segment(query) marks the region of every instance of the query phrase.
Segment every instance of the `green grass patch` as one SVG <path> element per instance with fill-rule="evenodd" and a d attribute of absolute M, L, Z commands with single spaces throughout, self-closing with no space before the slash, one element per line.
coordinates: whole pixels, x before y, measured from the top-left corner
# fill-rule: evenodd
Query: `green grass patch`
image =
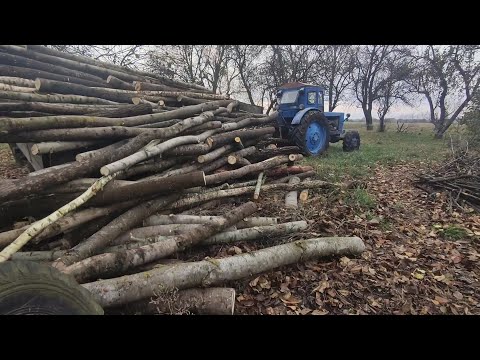
<path fill-rule="evenodd" d="M 362 209 L 366 209 L 370 210 L 376 208 L 376 202 L 373 196 L 368 193 L 366 189 L 360 188 L 356 188 L 350 191 L 349 191 L 344 201 L 349 205 L 353 207 L 358 207 Z M 370 220 L 374 217 L 368 212 L 367 215 L 367 220 Z M 368 217 L 370 214 L 370 219 Z"/>
<path fill-rule="evenodd" d="M 448 239 L 451 240 L 459 240 L 467 237 L 467 231 L 463 228 L 453 225 L 447 227 L 443 229 L 443 236 Z"/>
<path fill-rule="evenodd" d="M 384 134 L 377 131 L 367 131 L 363 123 L 346 123 L 346 130 L 358 130 L 361 138 L 360 150 L 348 153 L 343 152 L 341 141 L 335 144 L 331 144 L 326 153 L 319 157 L 308 157 L 303 161 L 308 165 L 313 166 L 316 170 L 319 178 L 329 181 L 338 181 L 347 176 L 357 179 L 367 178 L 373 168 L 379 165 L 389 166 L 404 162 L 429 162 L 440 159 L 448 150 L 445 141 L 433 139 L 432 124 L 410 124 L 407 133 L 396 133 L 395 124 L 388 124 L 390 128 Z"/>

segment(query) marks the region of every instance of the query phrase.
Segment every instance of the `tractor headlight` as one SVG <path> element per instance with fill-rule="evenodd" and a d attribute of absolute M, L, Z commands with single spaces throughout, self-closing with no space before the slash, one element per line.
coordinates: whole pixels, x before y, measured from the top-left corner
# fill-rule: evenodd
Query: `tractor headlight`
<path fill-rule="evenodd" d="M 305 107 L 305 105 L 304 104 L 300 104 L 299 107 L 299 109 L 303 110 Z"/>

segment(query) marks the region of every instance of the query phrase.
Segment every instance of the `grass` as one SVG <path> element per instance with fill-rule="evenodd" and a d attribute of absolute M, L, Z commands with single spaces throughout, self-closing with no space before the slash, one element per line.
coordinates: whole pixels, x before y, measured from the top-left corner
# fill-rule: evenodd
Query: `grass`
<path fill-rule="evenodd" d="M 342 148 L 342 141 L 331 145 L 325 154 L 319 157 L 309 157 L 304 160 L 305 164 L 313 166 L 317 170 L 318 176 L 322 179 L 330 181 L 338 181 L 346 175 L 356 178 L 365 178 L 371 173 L 371 169 L 378 165 L 392 165 L 402 162 L 422 162 L 427 163 L 439 159 L 449 150 L 444 140 L 433 139 L 433 124 L 410 124 L 406 133 L 396 133 L 396 124 L 387 124 L 387 131 L 381 134 L 375 130 L 367 131 L 363 123 L 350 123 L 346 122 L 345 130 L 358 130 L 361 138 L 361 144 L 360 151 L 345 153 Z"/>
<path fill-rule="evenodd" d="M 444 229 L 443 233 L 444 237 L 450 240 L 459 240 L 467 237 L 467 231 L 463 228 L 453 225 L 445 228 Z"/>
<path fill-rule="evenodd" d="M 363 209 L 373 209 L 377 206 L 375 200 L 364 188 L 356 188 L 349 191 L 345 199 L 346 203 L 350 205 L 357 206 Z"/>

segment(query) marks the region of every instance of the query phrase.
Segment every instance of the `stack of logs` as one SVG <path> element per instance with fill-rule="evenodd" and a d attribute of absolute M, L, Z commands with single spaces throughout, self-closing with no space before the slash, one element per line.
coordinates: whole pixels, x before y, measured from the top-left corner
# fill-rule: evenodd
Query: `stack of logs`
<path fill-rule="evenodd" d="M 277 218 L 254 216 L 259 208 L 258 200 L 274 191 L 286 192 L 286 207 L 297 208 L 297 199 L 306 201 L 309 189 L 339 186 L 311 179 L 315 174 L 312 168 L 295 164 L 303 158 L 298 148 L 280 139 L 274 139 L 276 112 L 270 116 L 242 111 L 240 103 L 195 84 L 189 84 L 160 75 L 133 70 L 85 57 L 63 53 L 43 46 L 2 46 L 0 50 L 0 142 L 25 146 L 34 155 L 61 159 L 58 164 L 35 171 L 20 179 L 2 181 L 0 189 L 0 261 L 15 260 L 44 261 L 73 277 L 93 294 L 102 307 L 114 307 L 127 304 L 146 313 L 161 307 L 157 301 L 153 306 L 148 300 L 160 289 L 179 289 L 177 300 L 199 313 L 232 313 L 235 301 L 234 290 L 210 286 L 246 277 L 280 266 L 332 254 L 359 254 L 365 247 L 359 238 L 319 238 L 302 240 L 225 258 L 180 262 L 168 258 L 188 248 L 252 240 L 267 236 L 279 237 L 307 229 L 307 222 L 301 221 L 279 224 Z M 232 199 L 236 202 L 220 216 L 203 215 Z"/>

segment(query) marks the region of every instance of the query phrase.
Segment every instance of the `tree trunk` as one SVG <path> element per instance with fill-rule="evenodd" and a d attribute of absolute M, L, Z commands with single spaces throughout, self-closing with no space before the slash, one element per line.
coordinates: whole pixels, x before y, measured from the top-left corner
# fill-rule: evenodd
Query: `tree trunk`
<path fill-rule="evenodd" d="M 234 225 L 242 219 L 250 215 L 257 210 L 257 205 L 251 201 L 236 208 L 225 215 L 226 223 L 206 225 L 178 236 L 176 236 L 168 240 L 121 252 L 103 254 L 95 256 L 72 265 L 65 269 L 65 272 L 71 274 L 80 282 L 85 282 L 85 280 L 98 277 L 99 275 L 106 276 L 110 276 L 158 259 L 166 257 L 176 252 L 181 251 L 198 243 Z"/>
<path fill-rule="evenodd" d="M 100 80 L 89 80 L 82 78 L 66 75 L 61 75 L 57 73 L 54 68 L 53 72 L 44 71 L 27 67 L 22 67 L 6 65 L 0 65 L 0 74 L 6 76 L 10 76 L 27 79 L 34 80 L 37 78 L 41 78 L 59 81 L 61 81 L 79 84 L 87 86 L 107 86 L 107 84 Z"/>
<path fill-rule="evenodd" d="M 371 112 L 371 110 L 369 111 L 364 110 L 364 114 L 366 119 L 366 126 L 368 131 L 373 130 L 373 120 Z"/>
<path fill-rule="evenodd" d="M 158 211 L 177 199 L 180 195 L 171 195 L 166 197 L 162 197 L 142 203 L 128 210 L 101 229 L 86 240 L 73 248 L 64 256 L 53 264 L 51 265 L 61 270 L 70 265 L 76 262 L 94 255 L 98 253 L 112 241 L 123 233 L 129 230 L 135 226 L 141 223 L 143 219 Z"/>
<path fill-rule="evenodd" d="M 384 117 L 380 117 L 379 120 L 379 130 L 377 131 L 381 132 L 385 132 L 385 121 Z"/>
<path fill-rule="evenodd" d="M 120 313 L 147 315 L 164 314 L 169 314 L 173 315 L 194 313 L 200 315 L 233 315 L 235 306 L 235 289 L 231 288 L 198 288 L 194 289 L 190 289 L 164 294 L 157 294 L 151 300 L 132 303 L 128 304 L 124 309 L 117 311 Z"/>
<path fill-rule="evenodd" d="M 153 296 L 156 289 L 160 283 L 165 289 L 183 289 L 201 286 L 210 286 L 249 277 L 283 266 L 321 257 L 348 255 L 359 255 L 365 250 L 365 246 L 360 238 L 356 237 L 344 238 L 318 238 L 303 240 L 267 248 L 247 253 L 219 259 L 177 264 L 154 269 L 147 272 L 94 282 L 82 285 L 93 294 L 100 305 L 106 307 L 119 305 L 147 298 Z"/>

